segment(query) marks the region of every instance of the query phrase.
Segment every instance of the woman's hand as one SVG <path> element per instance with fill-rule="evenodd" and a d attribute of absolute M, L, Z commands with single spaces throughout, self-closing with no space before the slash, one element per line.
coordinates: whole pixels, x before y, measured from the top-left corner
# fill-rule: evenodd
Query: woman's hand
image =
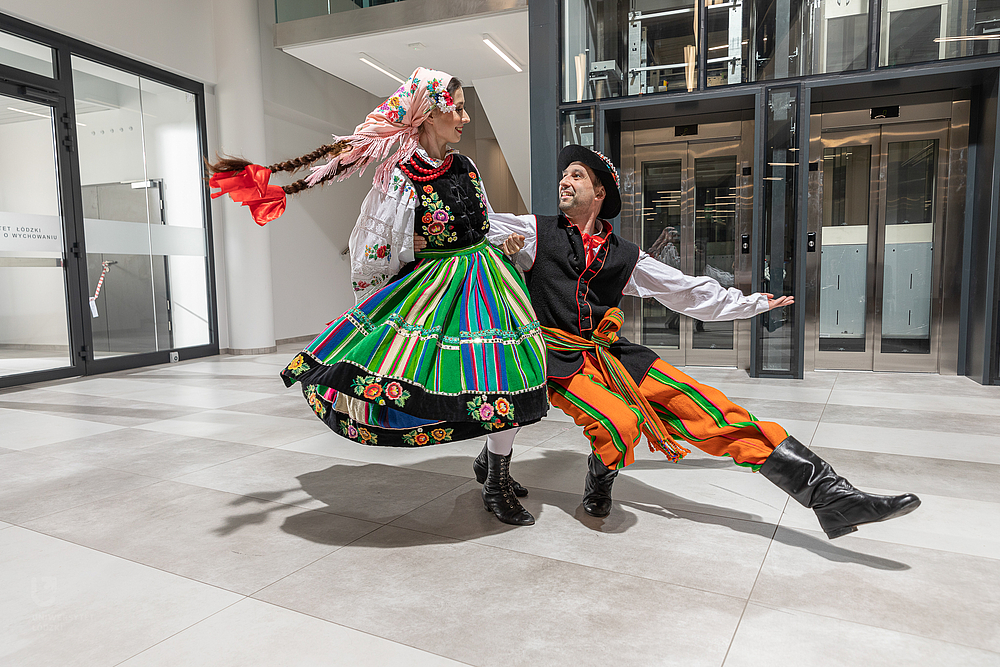
<path fill-rule="evenodd" d="M 768 299 L 769 310 L 785 306 L 793 305 L 794 301 L 794 296 L 785 296 L 775 299 L 772 293 L 763 293 Z"/>
<path fill-rule="evenodd" d="M 511 233 L 504 241 L 500 247 L 500 248 L 505 255 L 512 256 L 517 254 L 525 246 L 525 236 L 517 233 Z"/>
<path fill-rule="evenodd" d="M 418 234 L 414 234 L 413 239 L 413 248 L 414 252 L 419 252 L 426 248 L 427 244 L 426 238 Z"/>

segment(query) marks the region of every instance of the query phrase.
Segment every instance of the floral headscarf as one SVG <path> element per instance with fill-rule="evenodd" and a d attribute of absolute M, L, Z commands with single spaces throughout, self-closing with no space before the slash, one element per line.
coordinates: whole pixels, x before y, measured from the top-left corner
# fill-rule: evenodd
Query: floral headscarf
<path fill-rule="evenodd" d="M 411 158 L 418 146 L 418 128 L 429 116 L 432 110 L 436 108 L 444 112 L 454 111 L 455 106 L 447 87 L 453 77 L 444 72 L 418 67 L 408 80 L 389 98 L 369 114 L 350 136 L 335 137 L 336 141 L 345 140 L 351 144 L 351 149 L 338 155 L 324 165 L 312 167 L 312 173 L 306 180 L 309 185 L 314 185 L 341 165 L 350 165 L 335 180 L 343 180 L 356 173 L 363 172 L 370 163 L 380 161 L 387 157 L 394 143 L 398 140 L 400 144 L 392 158 L 384 162 L 376 169 L 374 184 L 384 191 L 388 190 L 392 171 L 396 164 Z"/>

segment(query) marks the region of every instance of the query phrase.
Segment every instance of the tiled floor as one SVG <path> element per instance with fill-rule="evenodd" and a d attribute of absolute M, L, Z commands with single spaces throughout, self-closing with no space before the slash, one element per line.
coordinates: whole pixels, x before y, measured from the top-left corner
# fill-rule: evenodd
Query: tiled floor
<path fill-rule="evenodd" d="M 919 493 L 924 504 L 916 513 L 828 542 L 812 516 L 759 475 L 696 452 L 677 466 L 643 450 L 615 485 L 615 509 L 605 521 L 588 517 L 579 505 L 588 448 L 581 431 L 559 412 L 521 432 L 515 445 L 514 476 L 532 490 L 524 504 L 538 518 L 535 527 L 506 527 L 484 512 L 469 466 L 482 440 L 412 451 L 364 447 L 338 438 L 316 420 L 296 390 L 285 390 L 276 374 L 296 349 L 292 345 L 271 356 L 217 358 L 0 391 L 0 666 L 114 666 L 532 665 L 827 666 L 1000 665 L 1000 390 L 955 377 L 853 373 L 811 373 L 801 381 L 756 380 L 734 370 L 688 368 L 695 377 L 718 387 L 763 419 L 777 420 L 859 486 L 875 491 Z"/>

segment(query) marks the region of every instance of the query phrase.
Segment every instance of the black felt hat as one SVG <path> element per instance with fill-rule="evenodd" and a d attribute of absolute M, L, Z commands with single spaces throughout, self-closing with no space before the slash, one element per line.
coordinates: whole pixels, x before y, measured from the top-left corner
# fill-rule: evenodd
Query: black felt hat
<path fill-rule="evenodd" d="M 558 169 L 561 174 L 572 162 L 579 162 L 592 169 L 604 186 L 606 194 L 602 207 L 599 213 L 599 218 L 610 219 L 618 215 L 621 209 L 621 202 L 618 173 L 609 158 L 600 153 L 579 145 L 571 144 L 564 147 L 561 151 L 558 158 Z"/>

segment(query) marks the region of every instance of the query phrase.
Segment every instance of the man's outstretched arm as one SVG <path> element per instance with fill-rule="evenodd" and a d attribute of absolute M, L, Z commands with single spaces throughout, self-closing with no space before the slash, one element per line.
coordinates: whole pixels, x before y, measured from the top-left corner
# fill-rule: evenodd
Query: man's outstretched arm
<path fill-rule="evenodd" d="M 717 321 L 749 318 L 777 307 L 791 305 L 794 301 L 793 296 L 784 296 L 776 299 L 770 294 L 756 293 L 748 296 L 735 288 L 724 288 L 715 280 L 706 276 L 687 276 L 677 269 L 657 261 L 642 251 L 637 264 L 623 293 L 642 298 L 653 298 L 670 309 L 702 321 Z"/>

